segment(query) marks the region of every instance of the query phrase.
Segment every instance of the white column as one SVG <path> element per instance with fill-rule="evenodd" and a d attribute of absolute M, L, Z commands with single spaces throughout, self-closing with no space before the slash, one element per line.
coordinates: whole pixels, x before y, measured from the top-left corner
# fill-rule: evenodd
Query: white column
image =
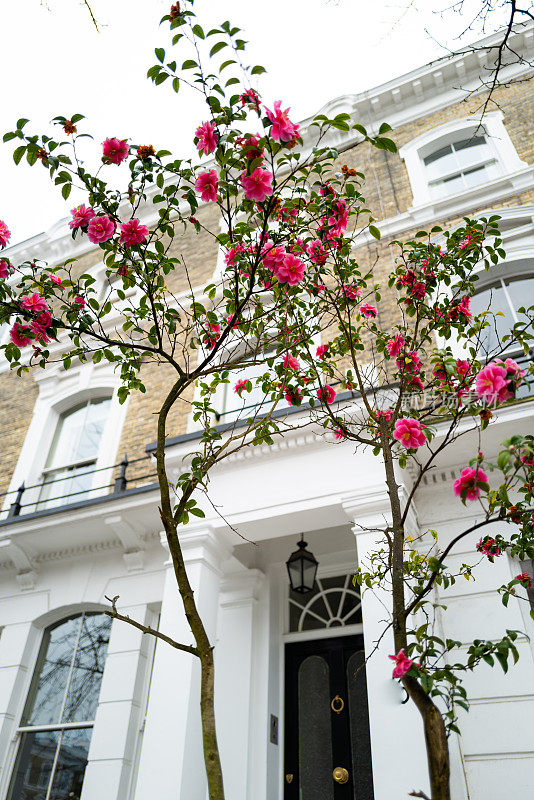
<path fill-rule="evenodd" d="M 215 691 L 218 738 L 221 754 L 226 796 L 235 800 L 245 800 L 249 797 L 258 797 L 257 792 L 247 792 L 247 786 L 254 785 L 258 765 L 251 762 L 254 735 L 259 732 L 253 730 L 254 652 L 255 612 L 264 575 L 258 570 L 243 570 L 225 576 L 221 586 L 220 612 L 215 653 L 216 678 Z M 262 736 L 267 737 L 267 721 L 260 732 Z"/>
<path fill-rule="evenodd" d="M 200 665 L 195 656 L 179 651 L 159 640 L 156 649 L 143 745 L 140 761 L 135 800 L 206 800 L 207 786 L 203 757 L 200 710 Z M 211 641 L 215 642 L 221 567 L 229 552 L 220 535 L 209 526 L 194 528 L 189 526 L 179 534 L 184 560 L 199 612 Z M 168 562 L 163 594 L 160 631 L 184 644 L 194 644 L 178 590 L 172 564 Z"/>
<path fill-rule="evenodd" d="M 140 703 L 143 686 L 149 668 L 148 657 L 151 644 L 147 636 L 125 622 L 113 620 L 111 633 L 90 747 L 81 800 L 91 800 L 97 796 L 100 800 L 126 800 L 136 740 L 140 722 Z M 118 611 L 145 625 L 154 625 L 156 621 L 154 613 L 145 605 L 140 606 L 118 607 Z"/>
<path fill-rule="evenodd" d="M 393 662 L 387 657 L 394 653 L 393 633 L 391 628 L 382 636 L 385 628 L 391 617 L 391 600 L 389 591 L 374 588 L 363 592 L 362 601 L 363 627 L 365 653 L 368 660 L 366 668 L 374 790 L 376 798 L 390 798 L 405 797 L 412 789 L 428 792 L 429 783 L 423 727 L 420 715 L 412 702 L 401 704 L 406 695 L 398 681 L 392 679 Z M 383 522 L 390 517 L 388 496 L 382 489 L 371 496 L 366 492 L 343 503 L 344 509 L 353 522 L 359 565 L 365 564 L 370 554 L 381 546 L 384 536 L 378 530 L 388 523 Z"/>

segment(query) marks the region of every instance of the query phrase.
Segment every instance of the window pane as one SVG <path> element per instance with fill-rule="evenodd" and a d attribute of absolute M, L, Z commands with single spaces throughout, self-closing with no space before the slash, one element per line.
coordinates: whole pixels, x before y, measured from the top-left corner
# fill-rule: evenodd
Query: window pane
<path fill-rule="evenodd" d="M 481 346 L 484 351 L 490 352 L 497 347 L 501 336 L 508 332 L 514 321 L 503 290 L 499 284 L 485 289 L 475 294 L 472 298 L 470 306 L 473 315 L 479 314 L 488 309 L 494 313 L 501 312 L 505 315 L 494 317 L 488 316 L 489 326 L 481 333 Z"/>
<path fill-rule="evenodd" d="M 449 146 L 438 151 L 427 158 L 424 159 L 427 171 L 427 175 L 430 180 L 443 176 L 455 171 L 458 167 L 457 159 L 450 146 Z"/>
<path fill-rule="evenodd" d="M 97 457 L 101 438 L 110 403 L 109 397 L 108 399 L 92 401 L 64 415 L 60 419 L 47 464 L 48 467 L 62 466 Z"/>
<path fill-rule="evenodd" d="M 58 760 L 54 775 L 50 800 L 79 800 L 81 794 L 91 736 L 91 729 L 65 730 L 61 740 Z"/>
<path fill-rule="evenodd" d="M 26 733 L 22 736 L 17 762 L 13 776 L 10 790 L 8 800 L 45 800 L 60 735 L 60 731 L 44 731 L 46 732 Z"/>
<path fill-rule="evenodd" d="M 486 165 L 482 165 L 465 171 L 463 174 L 466 188 L 470 188 L 480 184 L 488 180 L 489 176 Z"/>
<path fill-rule="evenodd" d="M 531 276 L 514 279 L 506 282 L 507 289 L 515 312 L 520 307 L 528 308 L 529 306 L 534 305 L 534 276 L 530 275 Z"/>
<path fill-rule="evenodd" d="M 473 136 L 453 143 L 453 146 L 456 151 L 460 151 L 486 144 L 486 140 L 484 136 Z"/>
<path fill-rule="evenodd" d="M 441 159 L 452 153 L 452 149 L 450 145 L 448 145 L 433 152 L 424 158 L 424 163 L 426 167 L 436 161 Z"/>
<path fill-rule="evenodd" d="M 490 151 L 484 137 L 471 137 L 471 139 L 455 143 L 454 148 L 456 152 L 456 158 L 457 164 L 461 167 L 467 167 L 478 164 L 481 162 L 486 161 L 490 158 Z"/>
<path fill-rule="evenodd" d="M 67 698 L 62 721 L 69 722 L 94 720 L 100 689 L 111 628 L 111 619 L 104 613 L 94 615 L 86 615 L 83 620 L 78 647 L 75 655 L 73 671 L 67 694 Z"/>
<path fill-rule="evenodd" d="M 463 176 L 460 173 L 437 183 L 430 184 L 431 194 L 433 198 L 441 198 L 455 193 L 461 191 L 464 187 Z"/>
<path fill-rule="evenodd" d="M 48 508 L 86 499 L 88 491 L 92 488 L 94 476 L 93 472 L 96 462 L 94 461 L 72 469 L 52 471 L 46 475 L 46 480 L 41 489 L 39 497 L 38 509 Z M 68 498 L 73 494 L 72 501 Z"/>
<path fill-rule="evenodd" d="M 88 407 L 85 422 L 81 431 L 77 447 L 75 460 L 78 461 L 97 457 L 101 439 L 108 413 L 110 402 L 109 398 L 96 402 L 92 402 Z"/>
<path fill-rule="evenodd" d="M 80 626 L 81 616 L 66 621 L 46 632 L 23 719 L 23 725 L 51 724 L 59 722 L 74 650 Z"/>

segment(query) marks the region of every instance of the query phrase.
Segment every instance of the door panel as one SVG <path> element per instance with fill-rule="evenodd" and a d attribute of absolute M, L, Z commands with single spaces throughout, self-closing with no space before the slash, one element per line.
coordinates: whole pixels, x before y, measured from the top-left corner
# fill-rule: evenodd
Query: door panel
<path fill-rule="evenodd" d="M 373 792 L 366 683 L 362 636 L 350 636 L 286 645 L 286 692 L 284 800 L 373 800 Z"/>

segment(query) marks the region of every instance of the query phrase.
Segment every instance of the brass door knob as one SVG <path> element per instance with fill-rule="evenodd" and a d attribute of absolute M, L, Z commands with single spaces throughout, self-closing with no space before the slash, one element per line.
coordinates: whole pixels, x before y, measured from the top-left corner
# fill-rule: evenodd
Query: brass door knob
<path fill-rule="evenodd" d="M 333 771 L 333 778 L 336 782 L 340 784 L 344 784 L 348 782 L 349 778 L 349 773 L 345 768 L 341 767 L 336 767 Z"/>

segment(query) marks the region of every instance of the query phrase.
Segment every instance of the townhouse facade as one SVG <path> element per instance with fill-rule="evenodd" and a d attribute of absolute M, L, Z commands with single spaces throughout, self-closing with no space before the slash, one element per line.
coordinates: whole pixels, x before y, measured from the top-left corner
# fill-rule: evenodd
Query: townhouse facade
<path fill-rule="evenodd" d="M 155 431 L 154 411 L 170 377 L 163 366 L 145 369 L 146 395 L 133 394 L 124 406 L 117 401 L 118 376 L 102 361 L 65 370 L 57 363 L 19 378 L 0 364 L 0 424 L 4 445 L 0 481 L 3 509 L 0 519 L 0 800 L 153 800 L 206 800 L 198 705 L 199 675 L 192 659 L 105 615 L 109 597 L 118 597 L 117 609 L 184 642 L 190 639 L 161 530 L 153 459 Z M 356 591 L 351 579 L 356 565 L 377 543 L 371 529 L 387 515 L 388 500 L 380 463 L 370 454 L 330 440 L 316 429 L 295 430 L 269 446 L 249 447 L 218 465 L 212 476 L 206 518 L 184 527 L 181 545 L 200 609 L 215 646 L 217 722 L 227 797 L 234 800 L 389 800 L 428 786 L 421 724 L 390 672 L 391 639 L 384 637 L 364 670 L 355 670 L 373 650 L 383 627 L 384 612 L 380 595 Z M 380 243 L 364 232 L 357 238 L 356 257 L 382 280 L 393 266 L 390 243 L 436 224 L 454 228 L 465 216 L 499 214 L 507 258 L 480 277 L 471 308 L 501 310 L 507 325 L 516 320 L 518 305 L 534 305 L 534 82 L 528 59 L 534 49 L 532 24 L 514 32 L 514 47 L 526 60 L 504 66 L 502 82 L 482 116 L 485 91 L 480 78 L 492 63 L 475 51 L 431 64 L 361 94 L 338 97 L 321 110 L 330 116 L 343 111 L 372 131 L 389 121 L 399 153 L 351 147 L 350 135 L 337 131 L 331 142 L 340 149 L 340 163 L 366 173 L 365 196 L 383 234 Z M 529 719 L 534 710 L 534 626 L 524 597 L 503 608 L 496 588 L 521 570 L 507 557 L 480 568 L 480 579 L 447 590 L 441 629 L 468 643 L 473 637 L 498 638 L 506 628 L 521 630 L 519 663 L 506 676 L 484 667 L 466 682 L 472 707 L 460 720 L 462 736 L 450 736 L 454 800 L 490 800 L 532 793 L 534 737 Z M 438 527 L 445 542 L 476 514 L 451 496 L 450 485 L 476 445 L 468 437 L 437 464 L 432 477 L 418 491 L 410 525 L 415 536 Z M 80 239 L 72 242 L 65 219 L 51 229 L 5 251 L 14 263 L 37 257 L 55 265 L 73 256 L 100 281 L 105 281 L 99 250 Z M 519 402 L 500 410 L 486 435 L 488 453 L 510 434 L 534 430 L 534 403 L 526 389 Z M 187 234 L 174 243 L 200 286 L 212 277 L 221 257 L 213 240 Z M 174 476 L 198 435 L 186 401 L 170 417 L 166 459 Z M 314 590 L 302 596 L 290 591 L 285 563 L 302 535 L 319 563 Z M 237 413 L 236 397 L 221 392 L 217 425 Z M 458 562 L 475 556 L 474 539 L 453 555 Z M 394 308 L 382 303 L 380 324 L 393 322 Z M 203 205 L 197 216 L 210 227 L 214 210 Z M 348 781 L 339 783 L 334 770 L 346 770 Z M 176 292 L 188 289 L 176 275 Z"/>

